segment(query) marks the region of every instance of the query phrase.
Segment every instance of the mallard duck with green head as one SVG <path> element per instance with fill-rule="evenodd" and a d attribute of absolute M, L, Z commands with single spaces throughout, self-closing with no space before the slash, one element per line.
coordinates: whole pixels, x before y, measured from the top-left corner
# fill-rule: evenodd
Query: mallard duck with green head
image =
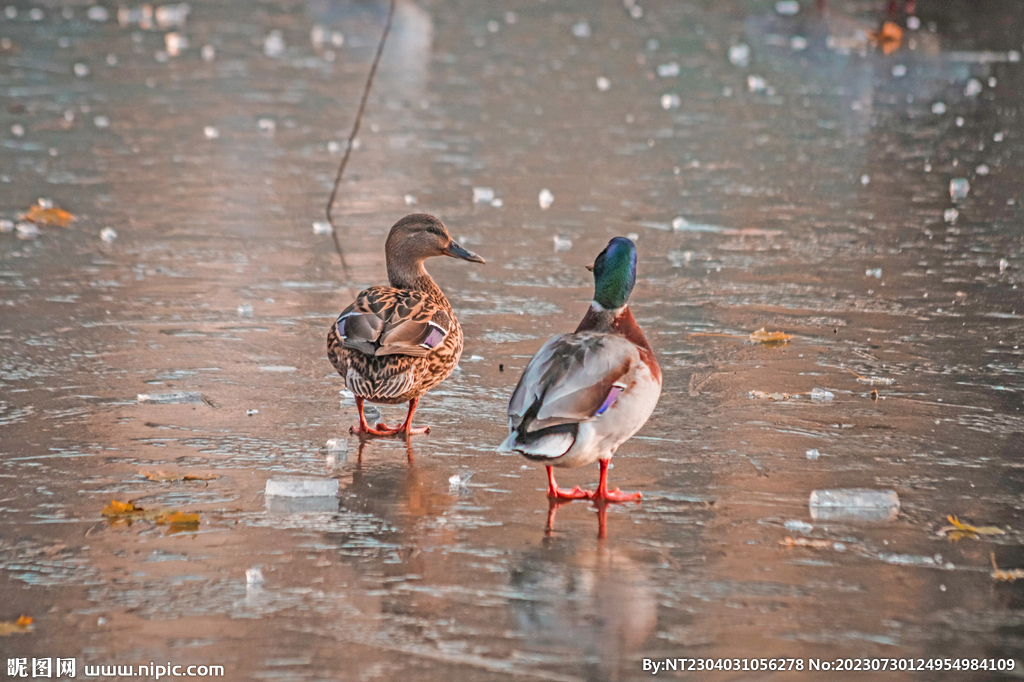
<path fill-rule="evenodd" d="M 662 378 L 654 353 L 626 304 L 635 283 L 637 254 L 632 240 L 616 236 L 598 256 L 591 268 L 595 278 L 595 295 L 590 307 L 574 333 L 555 336 L 544 344 L 526 366 L 508 406 L 509 435 L 498 451 L 515 451 L 546 466 L 549 485 L 547 493 L 551 499 L 588 499 L 607 502 L 639 501 L 641 494 L 607 489 L 607 467 L 616 450 L 646 423 L 660 397 Z M 577 467 L 599 461 L 601 477 L 596 491 L 558 489 L 553 467 Z"/>
<path fill-rule="evenodd" d="M 384 245 L 389 286 L 375 286 L 360 292 L 353 303 L 342 312 L 328 333 L 328 358 L 354 394 L 359 415 L 359 426 L 350 429 L 353 434 L 384 435 L 429 433 L 429 426 L 412 426 L 413 415 L 422 396 L 450 375 L 458 363 L 463 347 L 462 329 L 447 298 L 424 268 L 424 260 L 437 256 L 446 256 L 483 264 L 485 260 L 454 242 L 443 223 L 429 214 L 412 214 L 401 219 L 391 229 Z M 367 423 L 363 410 L 364 401 L 387 404 L 409 403 L 407 417 L 403 424 L 393 428 L 380 423 L 373 427 Z"/>

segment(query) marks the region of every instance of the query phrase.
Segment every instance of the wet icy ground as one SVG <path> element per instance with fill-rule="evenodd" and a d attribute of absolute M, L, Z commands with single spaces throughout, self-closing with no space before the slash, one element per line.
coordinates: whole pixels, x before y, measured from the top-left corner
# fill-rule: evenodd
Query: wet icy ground
<path fill-rule="evenodd" d="M 384 3 L 193 1 L 190 14 L 99 11 L 83 3 L 9 2 L 0 22 L 0 217 L 13 220 L 43 196 L 79 217 L 70 229 L 45 226 L 34 240 L 0 233 L 0 621 L 33 615 L 35 633 L 0 639 L 0 657 L 73 656 L 82 664 L 163 661 L 225 665 L 228 679 L 347 680 L 640 679 L 643 657 L 1022 658 L 1022 584 L 992 580 L 990 551 L 1002 569 L 1024 567 L 1021 460 L 1024 437 L 1022 91 L 1020 2 L 991 3 L 972 12 L 954 3 L 919 3 L 921 25 L 888 57 L 862 43 L 881 18 L 881 2 L 834 2 L 824 18 L 807 3 L 797 15 L 780 15 L 769 2 L 402 2 L 338 206 L 353 281 L 346 284 L 329 236 L 315 233 L 385 13 Z M 572 329 L 592 294 L 587 265 L 611 236 L 633 234 L 640 252 L 640 277 L 631 303 L 665 370 L 664 397 L 647 427 L 615 456 L 612 483 L 645 494 L 642 504 L 611 507 L 602 541 L 594 509 L 580 501 L 560 508 L 550 535 L 542 468 L 492 451 L 503 437 L 505 403 L 526 360 L 549 335 Z M 432 262 L 429 267 L 453 301 L 468 338 L 460 371 L 424 399 L 419 414 L 434 430 L 412 442 L 350 439 L 347 457 L 322 449 L 356 419 L 324 354 L 327 327 L 360 287 L 383 282 L 382 240 L 392 222 L 412 210 L 434 213 L 489 263 Z M 843 487 L 894 488 L 903 505 L 894 522 L 817 521 L 807 509 L 811 490 Z M 327 510 L 269 507 L 262 493 L 268 477 L 299 474 L 338 478 L 341 503 Z M 99 514 L 110 499 L 200 513 L 200 531 L 184 533 L 148 522 L 112 525 Z M 952 543 L 937 534 L 948 513 L 1007 533 Z M 796 335 L 781 348 L 694 333 L 745 335 L 762 327 Z M 140 404 L 138 393 L 201 392 L 199 404 Z M 889 674 L 885 679 L 1001 679 L 990 672 Z M 140 471 L 217 475 L 209 482 L 151 482 Z M 597 467 L 562 473 L 562 484 L 594 485 Z M 785 547 L 786 536 L 829 541 L 821 547 Z M 967 179 L 968 196 L 953 203 L 950 181 Z M 713 679 L 769 679 L 762 673 L 719 673 Z M 256 566 L 266 581 L 247 586 L 246 571 Z M 814 387 L 832 393 L 832 401 L 810 400 Z"/>

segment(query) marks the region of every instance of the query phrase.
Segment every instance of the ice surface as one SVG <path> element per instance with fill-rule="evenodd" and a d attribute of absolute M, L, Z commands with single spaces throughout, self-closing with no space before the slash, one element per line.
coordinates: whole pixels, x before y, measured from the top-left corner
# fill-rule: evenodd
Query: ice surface
<path fill-rule="evenodd" d="M 152 394 L 138 394 L 137 399 L 138 403 L 163 404 L 202 404 L 203 401 L 201 392 L 187 391 L 177 391 L 173 392 Z"/>
<path fill-rule="evenodd" d="M 283 477 L 267 479 L 265 494 L 269 497 L 331 497 L 337 494 L 339 486 L 338 480 L 333 478 Z"/>

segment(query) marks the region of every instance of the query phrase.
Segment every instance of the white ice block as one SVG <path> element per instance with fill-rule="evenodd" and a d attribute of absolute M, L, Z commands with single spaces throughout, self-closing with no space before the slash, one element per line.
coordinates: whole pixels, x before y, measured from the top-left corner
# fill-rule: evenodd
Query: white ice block
<path fill-rule="evenodd" d="M 285 477 L 278 477 L 267 480 L 265 492 L 266 497 L 332 497 L 337 495 L 339 484 L 337 479 L 329 478 Z"/>

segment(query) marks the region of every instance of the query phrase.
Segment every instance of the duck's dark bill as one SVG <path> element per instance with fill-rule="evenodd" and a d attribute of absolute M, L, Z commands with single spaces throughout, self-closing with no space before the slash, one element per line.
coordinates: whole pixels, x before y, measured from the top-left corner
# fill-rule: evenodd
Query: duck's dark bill
<path fill-rule="evenodd" d="M 482 257 L 463 248 L 453 241 L 448 248 L 447 255 L 457 258 L 472 262 L 481 263 L 485 263 L 485 261 Z"/>

